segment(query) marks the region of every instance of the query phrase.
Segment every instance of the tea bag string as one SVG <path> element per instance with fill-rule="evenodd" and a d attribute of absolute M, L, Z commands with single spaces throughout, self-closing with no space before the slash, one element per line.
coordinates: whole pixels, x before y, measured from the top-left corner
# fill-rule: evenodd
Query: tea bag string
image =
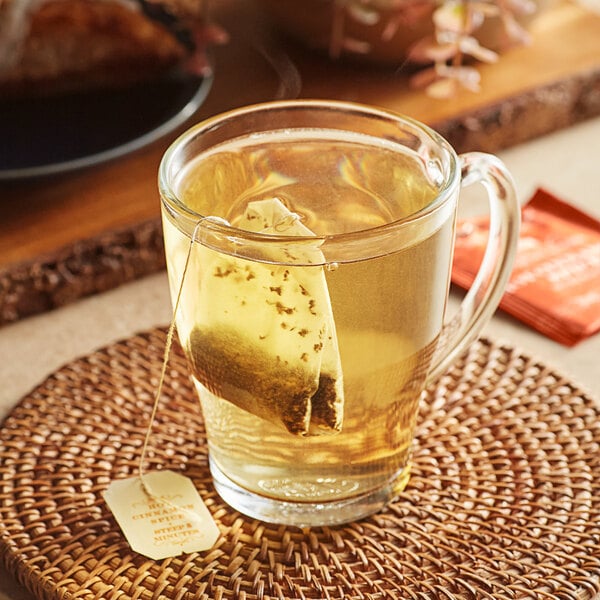
<path fill-rule="evenodd" d="M 158 383 L 155 391 L 154 400 L 149 423 L 146 433 L 138 465 L 138 476 L 144 489 L 148 495 L 154 496 L 147 481 L 144 478 L 144 464 L 150 441 L 152 430 L 158 409 L 165 378 L 176 325 L 176 317 L 181 298 L 185 280 L 188 270 L 194 242 L 203 220 L 202 218 L 196 224 L 193 230 L 188 248 L 180 283 L 174 305 L 170 324 L 168 330 L 164 349 L 162 366 Z"/>

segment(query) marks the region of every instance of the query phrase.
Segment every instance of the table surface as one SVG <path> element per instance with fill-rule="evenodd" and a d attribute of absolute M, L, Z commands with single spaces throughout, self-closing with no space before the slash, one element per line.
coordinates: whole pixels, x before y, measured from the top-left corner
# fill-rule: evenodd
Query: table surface
<path fill-rule="evenodd" d="M 140 331 L 170 322 L 171 310 L 165 273 L 161 272 L 110 291 L 77 301 L 65 307 L 0 328 L 0 418 L 7 414 L 23 395 L 59 367 L 77 357 Z M 500 155 L 514 175 L 520 201 L 525 202 L 538 187 L 543 187 L 565 200 L 600 218 L 600 188 L 598 184 L 598 157 L 600 153 L 600 118 L 594 118 L 502 151 Z M 600 399 L 600 333 L 572 348 L 562 346 L 526 327 L 514 319 L 498 312 L 484 330 L 485 335 L 497 341 L 505 341 L 569 377 L 578 386 Z M 118 176 L 108 186 L 119 186 L 128 168 L 138 168 L 140 173 L 146 172 L 148 155 L 152 171 L 160 150 L 154 147 L 147 152 L 135 155 L 123 163 L 110 166 L 111 172 Z M 5 261 L 29 258 L 48 248 L 35 245 L 48 242 L 30 235 L 29 243 L 17 248 L 13 244 L 0 243 Z M 0 600 L 31 600 L 31 596 L 0 567 Z M 102 176 L 102 169 L 97 173 L 77 174 L 72 180 L 61 183 L 62 189 L 71 189 Z M 154 214 L 157 207 L 153 206 L 135 214 L 113 214 L 115 222 L 121 223 Z M 441 119 L 448 108 L 438 104 L 433 108 L 415 101 L 414 112 L 427 111 Z M 33 225 L 14 217 L 15 211 L 8 211 L 14 218 L 5 222 L 5 231 L 21 227 L 26 233 Z M 49 189 L 48 205 L 44 209 L 46 216 L 52 220 L 55 211 Z M 460 300 L 459 292 L 452 292 L 451 310 Z M 236 102 L 244 102 L 249 93 L 242 90 Z M 470 98 L 473 105 L 486 98 Z M 493 82 L 493 71 L 487 71 L 488 79 Z M 516 69 L 519 62 L 518 57 L 511 59 Z M 589 61 L 599 64 L 597 56 Z M 382 105 L 390 99 L 380 98 Z M 146 190 L 147 181 L 141 186 Z"/>
<path fill-rule="evenodd" d="M 79 301 L 63 308 L 0 328 L 0 416 L 6 414 L 19 399 L 46 376 L 70 360 L 139 331 L 169 322 L 171 309 L 165 274 L 159 273 L 108 292 Z M 520 201 L 526 201 L 537 187 L 542 186 L 564 199 L 600 217 L 600 189 L 597 184 L 600 143 L 600 117 L 500 153 L 515 177 Z M 505 341 L 567 376 L 580 388 L 587 391 L 600 400 L 600 333 L 572 348 L 566 348 L 546 338 L 504 314 L 497 313 L 482 333 L 497 341 Z M 31 600 L 31 596 L 0 569 L 0 600 Z M 458 293 L 454 291 L 451 308 L 459 301 Z"/>

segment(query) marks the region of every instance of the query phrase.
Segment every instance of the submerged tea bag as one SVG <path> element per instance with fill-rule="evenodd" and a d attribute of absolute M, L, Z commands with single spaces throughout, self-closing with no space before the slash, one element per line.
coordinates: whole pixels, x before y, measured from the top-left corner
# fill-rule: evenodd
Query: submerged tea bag
<path fill-rule="evenodd" d="M 343 396 L 342 373 L 335 326 L 323 265 L 324 258 L 316 243 L 313 247 L 302 245 L 289 250 L 266 244 L 261 262 L 228 256 L 198 245 L 203 272 L 195 314 L 195 324 L 188 341 L 188 355 L 194 375 L 208 390 L 257 416 L 280 423 L 291 433 L 299 435 L 315 435 L 340 431 L 342 426 Z M 249 202 L 245 213 L 231 225 L 247 231 L 290 236 L 315 236 L 278 198 Z M 294 259 L 303 264 L 316 266 L 289 266 Z"/>

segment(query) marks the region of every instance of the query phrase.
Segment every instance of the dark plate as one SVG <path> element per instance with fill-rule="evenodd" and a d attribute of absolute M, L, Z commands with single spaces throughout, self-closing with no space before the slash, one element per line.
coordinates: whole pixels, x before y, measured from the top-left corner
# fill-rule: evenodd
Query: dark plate
<path fill-rule="evenodd" d="M 101 163 L 134 151 L 160 138 L 185 122 L 198 108 L 206 97 L 212 81 L 210 77 L 189 79 L 170 78 L 125 89 L 79 93 L 46 98 L 0 99 L 0 179 L 6 180 L 21 179 L 65 172 Z"/>

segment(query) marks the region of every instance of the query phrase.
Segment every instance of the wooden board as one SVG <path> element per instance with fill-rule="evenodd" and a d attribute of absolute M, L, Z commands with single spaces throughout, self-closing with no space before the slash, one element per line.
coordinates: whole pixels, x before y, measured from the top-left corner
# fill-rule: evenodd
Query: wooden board
<path fill-rule="evenodd" d="M 466 91 L 449 101 L 435 100 L 409 88 L 405 73 L 347 64 L 334 64 L 320 56 L 276 41 L 268 32 L 252 0 L 222 0 L 213 17 L 231 33 L 232 42 L 215 50 L 215 78 L 208 98 L 186 126 L 205 117 L 241 105 L 290 96 L 346 99 L 377 105 L 405 113 L 438 129 L 460 152 L 477 149 L 491 152 L 600 114 L 600 17 L 575 4 L 559 4 L 540 16 L 532 26 L 533 44 L 505 52 L 498 64 L 481 66 L 482 90 L 478 95 Z M 179 130 L 148 147 L 116 161 L 66 175 L 26 182 L 0 182 L 0 325 L 115 286 L 164 267 L 156 179 L 160 157 Z"/>

